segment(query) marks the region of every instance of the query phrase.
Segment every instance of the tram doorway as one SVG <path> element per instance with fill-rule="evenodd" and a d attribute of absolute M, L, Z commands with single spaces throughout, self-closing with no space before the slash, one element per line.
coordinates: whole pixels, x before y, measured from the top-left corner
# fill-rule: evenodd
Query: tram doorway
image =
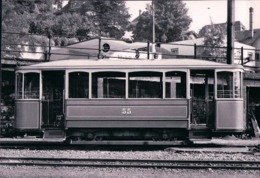
<path fill-rule="evenodd" d="M 255 118 L 257 126 L 260 127 L 260 88 L 259 86 L 255 86 L 253 87 L 246 87 L 247 109 L 247 117 L 248 117 L 245 124 L 247 124 L 247 126 L 245 127 L 249 128 L 251 127 L 250 123 L 253 121 L 249 119 Z"/>
<path fill-rule="evenodd" d="M 214 101 L 213 103 L 214 95 L 214 71 L 210 70 L 191 70 L 190 77 L 190 85 L 191 107 L 191 126 L 197 127 L 202 126 L 209 127 L 209 128 L 213 127 L 214 119 Z"/>
<path fill-rule="evenodd" d="M 42 127 L 46 128 L 61 127 L 63 126 L 64 101 L 64 80 L 65 72 L 63 71 L 43 71 L 42 74 L 42 85 L 43 89 L 42 104 Z"/>

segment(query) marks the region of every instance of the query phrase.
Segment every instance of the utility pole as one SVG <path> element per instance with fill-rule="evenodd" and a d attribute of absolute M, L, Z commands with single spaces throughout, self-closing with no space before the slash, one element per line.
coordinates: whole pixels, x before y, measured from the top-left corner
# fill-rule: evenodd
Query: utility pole
<path fill-rule="evenodd" d="M 233 64 L 234 60 L 233 61 L 234 55 L 234 27 L 235 9 L 235 0 L 227 0 L 227 64 Z"/>
<path fill-rule="evenodd" d="M 48 54 L 47 61 L 50 61 L 51 55 L 51 42 L 52 36 L 51 32 L 49 32 L 48 37 L 49 42 L 48 40 L 49 43 L 48 46 L 49 44 L 48 49 Z"/>
<path fill-rule="evenodd" d="M 0 27 L 0 51 L 1 55 L 0 60 L 0 124 L 1 126 L 2 115 L 1 117 L 2 109 L 2 101 L 1 103 L 2 99 L 2 0 L 0 0 L 0 10 L 1 8 L 0 18 L 1 22 Z M 2 135 L 1 128 L 0 129 L 0 136 Z"/>
<path fill-rule="evenodd" d="M 154 0 L 152 0 L 152 52 L 154 55 L 155 51 L 155 7 Z"/>
<path fill-rule="evenodd" d="M 101 46 L 101 30 L 99 30 L 99 34 L 98 43 L 98 59 L 102 59 Z"/>

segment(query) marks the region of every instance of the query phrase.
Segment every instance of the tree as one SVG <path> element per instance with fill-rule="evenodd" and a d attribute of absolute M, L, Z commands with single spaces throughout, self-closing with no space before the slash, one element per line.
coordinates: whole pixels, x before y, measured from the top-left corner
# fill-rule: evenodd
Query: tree
<path fill-rule="evenodd" d="M 187 14 L 188 10 L 183 2 L 179 0 L 154 0 L 154 4 L 155 8 L 154 10 L 155 18 L 155 34 L 156 38 L 155 41 L 160 42 L 165 41 L 169 42 L 172 41 L 181 40 L 181 37 L 184 31 L 188 30 L 190 24 L 192 20 Z M 135 27 L 133 32 L 135 36 L 135 39 L 140 40 L 152 40 L 152 4 L 146 8 L 146 11 L 141 14 Z"/>
<path fill-rule="evenodd" d="M 204 46 L 201 53 L 203 57 L 209 60 L 226 63 L 226 50 L 227 49 L 223 48 L 225 38 L 224 33 L 225 30 L 220 27 L 222 26 L 214 25 L 213 23 L 209 26 L 208 26 L 199 32 L 200 34 L 200 35 L 204 37 Z"/>
<path fill-rule="evenodd" d="M 4 51 L 8 53 L 9 56 L 19 57 L 19 53 L 23 51 L 23 46 L 29 45 L 33 51 L 38 42 L 39 45 L 45 44 L 48 39 L 48 35 L 51 34 L 58 45 L 67 45 L 71 39 L 77 37 L 79 41 L 86 39 L 90 35 L 98 36 L 101 31 L 101 35 L 106 35 L 110 37 L 120 38 L 124 34 L 125 28 L 129 22 L 130 15 L 129 15 L 124 1 L 112 0 L 107 1 L 99 0 L 70 0 L 67 6 L 61 9 L 62 1 L 64 0 L 3 0 L 3 45 Z M 37 35 L 44 35 L 45 38 L 40 37 Z M 57 5 L 55 10 L 53 5 Z"/>
<path fill-rule="evenodd" d="M 11 34 L 14 33 L 18 33 L 16 32 L 25 33 L 28 31 L 28 24 L 31 18 L 31 16 L 21 8 L 19 10 L 20 4 L 18 7 L 15 1 L 11 0 L 4 0 L 3 3 L 2 13 L 3 15 L 2 23 L 3 43 L 3 47 L 2 45 L 3 51 L 3 56 L 8 56 L 12 57 L 19 56 L 20 47 L 16 44 L 20 44 L 21 39 L 25 37 L 18 34 Z"/>
<path fill-rule="evenodd" d="M 23 51 L 24 45 L 29 45 L 32 50 L 36 47 L 34 47 L 36 41 L 39 41 L 39 38 L 31 35 L 24 35 L 31 31 L 31 24 L 37 20 L 41 14 L 45 14 L 46 18 L 45 19 L 49 21 L 49 14 L 53 14 L 52 4 L 55 3 L 54 0 L 40 0 L 42 1 L 36 0 L 3 0 L 3 6 L 2 11 L 3 17 L 2 21 L 3 41 L 3 56 L 15 57 L 19 57 L 21 52 Z M 46 33 L 43 29 L 41 34 Z M 48 23 L 44 26 L 48 27 L 49 25 Z M 45 21 L 41 21 L 41 23 L 46 23 Z"/>
<path fill-rule="evenodd" d="M 126 7 L 124 1 L 112 0 L 107 1 L 101 0 L 80 0 L 82 1 L 74 0 L 70 0 L 68 4 L 60 13 L 78 13 L 88 19 L 89 19 L 88 23 L 92 23 L 92 26 L 96 28 L 91 30 L 91 34 L 98 36 L 100 32 L 103 37 L 106 33 L 110 37 L 120 38 L 123 35 L 127 25 L 128 25 L 130 16 Z"/>
<path fill-rule="evenodd" d="M 80 40 L 87 38 L 87 34 L 91 32 L 94 28 L 93 25 L 90 20 L 86 17 L 79 14 L 74 13 L 72 14 L 68 13 L 64 13 L 64 14 L 58 16 L 54 19 L 53 24 L 51 28 L 51 32 L 52 31 L 54 35 L 58 35 L 67 37 L 71 38 L 78 37 L 79 41 Z"/>

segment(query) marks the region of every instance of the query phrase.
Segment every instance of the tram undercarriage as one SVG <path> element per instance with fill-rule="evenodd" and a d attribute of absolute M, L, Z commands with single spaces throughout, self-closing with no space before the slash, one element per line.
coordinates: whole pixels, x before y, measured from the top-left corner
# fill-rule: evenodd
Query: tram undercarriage
<path fill-rule="evenodd" d="M 185 129 L 154 129 L 156 128 L 148 129 L 126 129 L 111 128 L 109 129 L 71 129 L 68 131 L 69 139 L 76 140 L 96 141 L 111 140 L 139 140 L 160 141 L 170 141 L 183 140 L 187 140 L 188 138 L 188 134 L 189 132 Z"/>

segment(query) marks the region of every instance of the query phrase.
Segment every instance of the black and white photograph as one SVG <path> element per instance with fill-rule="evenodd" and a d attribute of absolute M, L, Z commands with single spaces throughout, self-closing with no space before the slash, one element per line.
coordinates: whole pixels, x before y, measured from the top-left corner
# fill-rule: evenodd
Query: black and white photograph
<path fill-rule="evenodd" d="M 1 18 L 0 40 L 1 44 L 0 73 L 0 178 L 6 178 L 189 178 L 255 178 L 260 176 L 260 0 L 0 0 Z"/>

